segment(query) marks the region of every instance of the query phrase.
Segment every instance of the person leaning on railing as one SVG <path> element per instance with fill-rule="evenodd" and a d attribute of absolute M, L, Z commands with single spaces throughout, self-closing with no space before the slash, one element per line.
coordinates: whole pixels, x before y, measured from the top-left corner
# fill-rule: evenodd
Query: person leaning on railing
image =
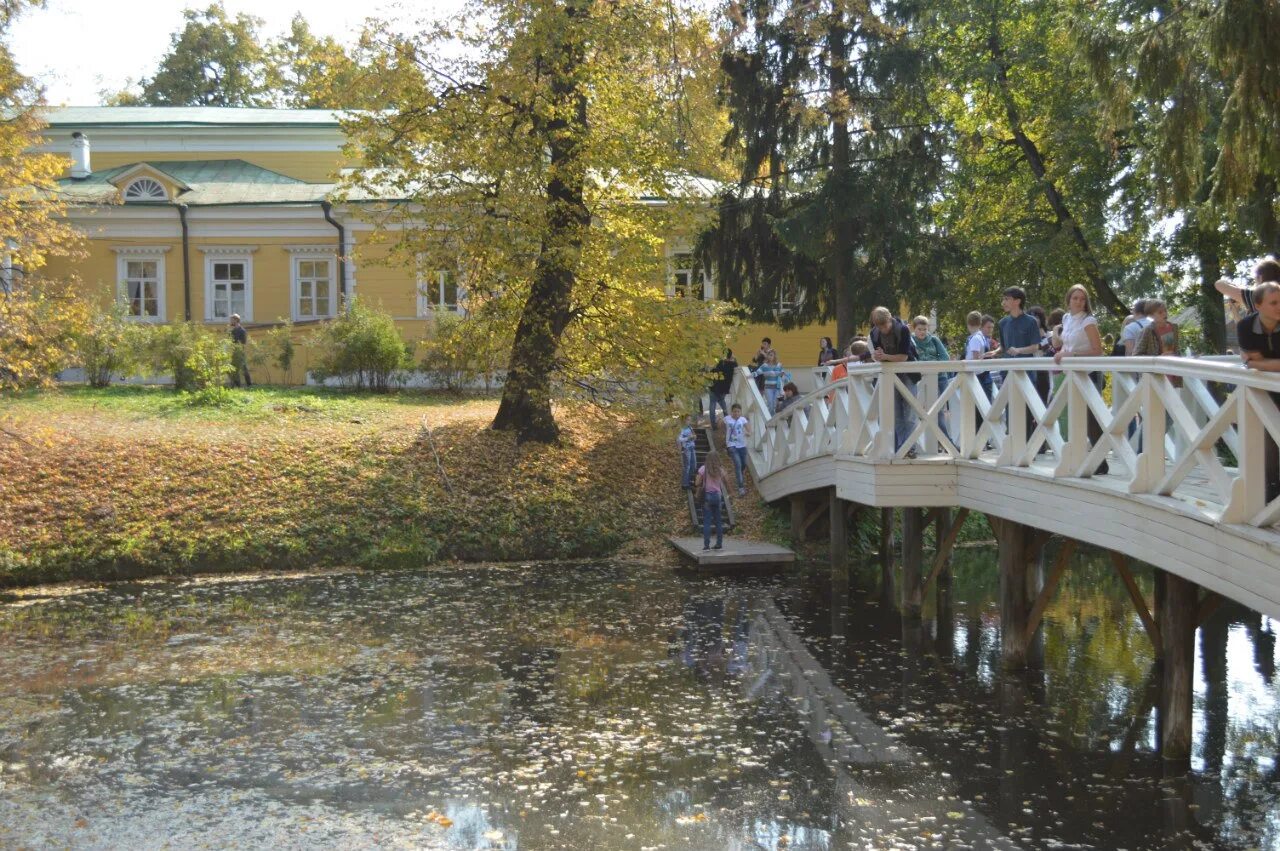
<path fill-rule="evenodd" d="M 1272 373 L 1280 373 L 1280 284 L 1273 282 L 1264 282 L 1254 289 L 1252 294 L 1255 311 L 1243 317 L 1237 325 L 1237 336 L 1245 366 L 1250 369 Z M 1273 436 L 1268 431 L 1265 440 L 1264 468 L 1266 476 L 1266 499 L 1268 503 L 1280 496 L 1280 447 Z M 1280 393 L 1272 392 L 1269 396 L 1280 409 Z"/>
<path fill-rule="evenodd" d="M 1103 345 L 1096 319 L 1093 315 L 1087 289 L 1082 285 L 1077 284 L 1068 289 L 1066 299 L 1066 312 L 1063 318 L 1060 332 L 1055 343 L 1060 348 L 1054 356 L 1055 363 L 1060 364 L 1067 357 L 1098 357 L 1103 355 Z M 1089 445 L 1094 445 L 1101 438 L 1102 429 L 1091 409 L 1087 411 L 1087 433 Z M 1101 391 L 1104 381 L 1102 372 L 1090 372 L 1089 377 Z M 1100 475 L 1108 473 L 1109 467 L 1105 459 L 1095 471 Z"/>
<path fill-rule="evenodd" d="M 912 322 L 912 332 L 915 339 L 916 350 L 920 361 L 937 362 L 952 360 L 950 353 L 945 345 L 937 335 L 929 333 L 929 318 L 922 315 L 914 318 Z M 940 398 L 950 384 L 951 373 L 941 372 L 937 374 L 937 393 Z M 944 434 L 949 434 L 945 407 L 938 412 L 938 425 Z"/>

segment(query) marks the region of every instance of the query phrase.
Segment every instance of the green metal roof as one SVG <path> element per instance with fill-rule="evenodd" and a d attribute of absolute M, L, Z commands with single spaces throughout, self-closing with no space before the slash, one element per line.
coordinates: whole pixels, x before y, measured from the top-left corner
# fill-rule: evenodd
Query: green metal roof
<path fill-rule="evenodd" d="M 318 203 L 326 199 L 339 187 L 334 183 L 308 183 L 238 159 L 217 160 L 137 162 L 95 172 L 82 179 L 63 178 L 58 181 L 59 194 L 70 203 L 91 204 L 115 203 L 118 191 L 112 181 L 143 164 L 187 187 L 169 202 L 133 202 L 138 203 L 178 203 L 194 206 Z M 352 191 L 348 201 L 395 200 L 390 197 Z"/>
<path fill-rule="evenodd" d="M 51 127 L 74 128 L 152 126 L 225 126 L 338 128 L 345 112 L 325 109 L 281 109 L 225 107 L 51 107 L 44 110 L 44 118 Z"/>

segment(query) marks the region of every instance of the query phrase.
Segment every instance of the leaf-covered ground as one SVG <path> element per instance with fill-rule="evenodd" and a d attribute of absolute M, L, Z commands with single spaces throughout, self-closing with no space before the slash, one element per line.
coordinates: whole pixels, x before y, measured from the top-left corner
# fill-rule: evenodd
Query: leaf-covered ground
<path fill-rule="evenodd" d="M 351 565 L 374 567 L 416 566 L 450 560 L 570 559 L 625 552 L 648 559 L 669 558 L 664 535 L 687 528 L 672 430 L 581 406 L 564 406 L 556 412 L 565 432 L 561 446 L 516 446 L 512 435 L 488 429 L 497 401 L 406 393 L 376 398 L 300 390 L 255 389 L 230 408 L 189 407 L 168 391 L 152 388 L 73 389 L 0 401 L 0 585 L 75 578 L 94 579 L 199 571 Z"/>

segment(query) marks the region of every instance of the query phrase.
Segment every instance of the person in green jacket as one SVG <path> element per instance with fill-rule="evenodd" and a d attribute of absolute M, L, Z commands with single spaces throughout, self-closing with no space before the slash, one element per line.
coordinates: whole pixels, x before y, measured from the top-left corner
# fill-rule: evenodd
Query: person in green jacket
<path fill-rule="evenodd" d="M 920 361 L 950 361 L 952 357 L 946 346 L 936 335 L 929 332 L 930 320 L 924 316 L 916 316 L 912 323 L 912 330 L 918 355 Z M 946 372 L 938 374 L 938 395 L 941 396 L 947 388 L 952 376 Z M 950 434 L 947 424 L 947 415 L 945 408 L 938 413 L 938 425 L 944 434 Z"/>

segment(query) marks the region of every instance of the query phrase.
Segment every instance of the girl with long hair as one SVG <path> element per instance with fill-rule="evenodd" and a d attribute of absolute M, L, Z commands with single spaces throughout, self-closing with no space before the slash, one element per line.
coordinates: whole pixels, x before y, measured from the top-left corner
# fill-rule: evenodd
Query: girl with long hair
<path fill-rule="evenodd" d="M 723 545 L 723 532 L 722 511 L 724 496 L 729 487 L 719 453 L 713 449 L 706 455 L 703 466 L 699 468 L 697 475 L 697 488 L 704 493 L 702 518 L 704 550 L 710 549 L 710 534 L 712 519 L 714 518 L 716 537 L 715 549 L 721 549 Z"/>

